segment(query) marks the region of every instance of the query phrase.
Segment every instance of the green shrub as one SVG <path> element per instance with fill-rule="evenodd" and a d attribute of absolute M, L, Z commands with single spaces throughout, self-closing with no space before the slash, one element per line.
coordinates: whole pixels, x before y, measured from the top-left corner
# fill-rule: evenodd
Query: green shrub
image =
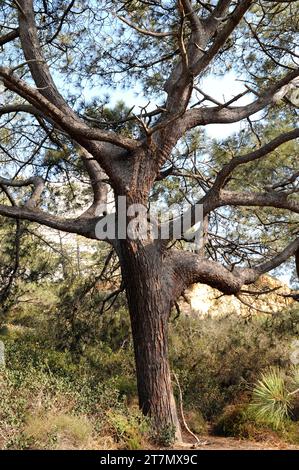
<path fill-rule="evenodd" d="M 239 404 L 237 405 L 231 405 L 227 406 L 222 414 L 218 417 L 213 426 L 212 431 L 215 435 L 227 437 L 234 437 L 243 439 L 258 440 L 264 440 L 267 438 L 272 437 L 272 429 L 263 423 L 257 422 L 254 415 L 246 404 Z"/>
<path fill-rule="evenodd" d="M 221 416 L 218 418 L 213 427 L 213 432 L 217 435 L 229 437 L 227 436 L 236 436 L 248 438 L 248 434 L 246 425 L 247 423 L 247 408 L 243 405 L 233 405 L 227 407 Z"/>
<path fill-rule="evenodd" d="M 297 422 L 289 422 L 287 426 L 285 426 L 285 428 L 281 430 L 280 434 L 282 438 L 283 438 L 288 442 L 295 445 L 299 445 L 299 423 Z"/>
<path fill-rule="evenodd" d="M 250 407 L 257 421 L 271 425 L 275 429 L 282 429 L 289 424 L 290 419 L 296 420 L 298 415 L 298 401 L 299 397 L 298 378 L 298 367 L 294 366 L 283 370 L 279 368 L 271 367 L 265 371 L 255 385 L 252 392 L 252 399 Z"/>
<path fill-rule="evenodd" d="M 252 394 L 252 402 L 250 406 L 255 416 L 258 421 L 272 425 L 276 429 L 281 428 L 289 417 L 292 403 L 291 396 L 287 388 L 285 374 L 281 369 L 272 367 L 267 372 L 263 373 L 254 388 Z"/>
<path fill-rule="evenodd" d="M 173 445 L 175 441 L 175 430 L 176 432 L 175 426 L 169 424 L 157 429 L 158 428 L 153 427 L 152 438 L 153 440 L 157 445 L 165 447 L 169 447 Z"/>
<path fill-rule="evenodd" d="M 57 413 L 49 412 L 44 414 L 29 415 L 27 419 L 22 433 L 24 440 L 29 448 L 34 449 L 82 449 L 88 447 L 89 441 L 91 441 L 93 432 L 93 427 L 86 417 L 80 417 L 64 413 Z"/>
<path fill-rule="evenodd" d="M 213 420 L 219 416 L 227 405 L 232 405 L 248 399 L 250 394 L 248 385 L 256 382 L 261 373 L 269 366 L 279 367 L 283 369 L 289 368 L 292 341 L 297 338 L 299 321 L 298 308 L 278 315 L 270 319 L 266 316 L 253 316 L 250 322 L 240 316 L 232 315 L 221 316 L 181 317 L 175 324 L 171 324 L 170 345 L 170 354 L 173 367 L 177 374 L 183 391 L 184 405 L 186 409 L 195 409 L 201 412 L 205 420 Z"/>
<path fill-rule="evenodd" d="M 139 411 L 135 410 L 136 411 L 130 410 L 130 413 L 126 415 L 117 411 L 113 410 L 108 413 L 109 421 L 113 429 L 114 434 L 117 441 L 121 444 L 124 449 L 131 450 L 136 450 L 141 449 L 144 439 L 147 435 L 149 431 L 149 420 L 144 417 Z"/>

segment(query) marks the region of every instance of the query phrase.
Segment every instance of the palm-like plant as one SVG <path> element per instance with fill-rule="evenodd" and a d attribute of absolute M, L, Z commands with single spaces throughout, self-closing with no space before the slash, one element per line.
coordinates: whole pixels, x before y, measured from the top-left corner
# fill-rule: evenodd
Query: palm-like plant
<path fill-rule="evenodd" d="M 276 429 L 282 427 L 286 419 L 288 419 L 292 403 L 292 395 L 288 390 L 286 384 L 285 375 L 282 370 L 276 367 L 271 367 L 268 371 L 262 374 L 260 379 L 253 389 L 252 400 L 250 407 L 258 421 L 272 425 Z"/>

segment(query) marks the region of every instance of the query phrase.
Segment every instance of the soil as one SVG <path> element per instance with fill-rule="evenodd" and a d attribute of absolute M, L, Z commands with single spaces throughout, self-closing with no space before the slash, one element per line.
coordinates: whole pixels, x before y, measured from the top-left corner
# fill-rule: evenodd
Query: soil
<path fill-rule="evenodd" d="M 265 441 L 254 441 L 243 439 L 238 439 L 231 437 L 223 437 L 207 435 L 208 436 L 200 436 L 200 444 L 193 443 L 190 438 L 186 439 L 187 443 L 182 444 L 178 444 L 174 449 L 186 449 L 207 450 L 299 450 L 299 446 L 292 445 L 276 439 L 265 439 Z"/>

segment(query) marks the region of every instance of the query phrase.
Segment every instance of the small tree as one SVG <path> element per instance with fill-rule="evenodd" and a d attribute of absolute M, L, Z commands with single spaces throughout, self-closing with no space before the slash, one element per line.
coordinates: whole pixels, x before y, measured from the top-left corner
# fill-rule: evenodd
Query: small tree
<path fill-rule="evenodd" d="M 292 229 L 290 215 L 299 213 L 296 182 L 298 177 L 296 146 L 293 142 L 298 136 L 294 93 L 299 72 L 296 62 L 296 2 L 260 0 L 156 1 L 81 1 L 20 0 L 0 3 L 2 62 L 0 70 L 4 93 L 1 106 L 1 156 L 7 173 L 0 183 L 6 202 L 0 205 L 0 214 L 17 220 L 24 219 L 95 240 L 96 225 L 106 215 L 102 213 L 109 183 L 116 198 L 123 195 L 128 205 L 140 204 L 146 207 L 151 199 L 168 184 L 175 188 L 178 180 L 186 183 L 187 192 L 197 188 L 197 201 L 203 208 L 206 246 L 198 253 L 182 251 L 174 238 L 182 236 L 171 230 L 167 240 L 158 237 L 105 237 L 105 241 L 113 246 L 119 258 L 129 307 L 134 345 L 140 406 L 145 414 L 150 414 L 158 428 L 175 428 L 177 438 L 181 439 L 179 422 L 172 390 L 167 341 L 168 319 L 171 308 L 187 287 L 194 282 L 206 283 L 227 295 L 240 295 L 242 286 L 251 284 L 261 275 L 281 265 L 298 251 L 299 240 L 294 231 L 291 242 L 281 247 L 290 234 L 289 230 L 268 245 L 269 238 L 256 233 L 256 217 L 264 217 L 263 207 L 269 208 L 272 227 L 278 219 Z M 144 107 L 138 115 L 133 108 L 118 120 L 97 99 L 87 107 L 83 99 L 84 87 L 114 86 L 116 82 L 129 86 L 137 83 L 157 104 L 155 110 Z M 54 209 L 61 183 L 69 184 L 69 201 L 73 199 L 72 182 L 78 177 L 85 186 L 87 174 L 93 197 L 90 207 L 79 216 L 69 217 Z M 202 77 L 215 73 L 221 76 L 231 69 L 244 81 L 244 92 L 225 102 L 220 102 L 200 89 Z M 205 136 L 196 130 L 211 124 L 226 124 L 245 120 L 248 124 L 246 132 L 225 146 L 212 144 L 200 152 Z M 282 123 L 282 131 L 269 138 L 265 117 L 257 126 L 249 119 L 260 111 L 273 112 Z M 251 178 L 247 168 L 256 171 L 261 164 L 264 172 Z M 281 146 L 287 143 L 287 165 L 280 154 Z M 191 207 L 192 225 L 197 222 L 195 204 Z M 241 105 L 237 102 L 246 94 L 250 104 Z M 179 191 L 176 200 L 185 207 Z M 258 240 L 256 245 L 248 239 L 255 236 Z M 221 247 L 221 239 L 226 241 L 226 248 Z M 223 229 L 215 232 L 221 222 Z"/>

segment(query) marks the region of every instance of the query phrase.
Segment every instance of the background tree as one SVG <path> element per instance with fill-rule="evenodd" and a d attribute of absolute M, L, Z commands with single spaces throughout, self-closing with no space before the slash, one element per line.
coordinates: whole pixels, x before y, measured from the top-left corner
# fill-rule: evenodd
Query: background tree
<path fill-rule="evenodd" d="M 174 430 L 180 440 L 180 428 L 172 390 L 167 341 L 168 319 L 171 308 L 187 287 L 194 282 L 206 283 L 227 295 L 240 295 L 243 286 L 253 283 L 260 275 L 278 267 L 297 252 L 299 245 L 294 216 L 299 212 L 297 150 L 294 141 L 299 135 L 296 119 L 296 79 L 299 74 L 296 41 L 298 2 L 261 0 L 177 1 L 150 1 L 77 2 L 19 0 L 14 2 L 1 2 L 2 58 L 0 72 L 3 91 L 0 113 L 2 126 L 1 149 L 5 173 L 0 181 L 7 203 L 0 204 L 0 215 L 18 220 L 24 219 L 95 240 L 95 225 L 101 218 L 109 184 L 116 197 L 125 196 L 128 205 L 141 204 L 146 206 L 169 188 L 177 187 L 176 197 L 184 209 L 185 198 L 203 205 L 206 247 L 199 253 L 182 252 L 172 232 L 169 239 L 105 239 L 118 255 L 131 318 L 140 406 L 145 414 L 150 414 L 157 427 Z M 118 85 L 129 88 L 138 86 L 155 106 L 146 106 L 136 113 L 134 108 L 107 111 L 107 98 L 100 91 L 92 104 L 84 99 L 99 87 L 106 91 Z M 225 102 L 220 102 L 201 89 L 202 78 L 213 74 L 221 76 L 231 69 L 244 84 L 244 91 Z M 242 134 L 222 143 L 209 143 L 202 129 L 209 124 L 224 123 L 245 122 Z M 66 218 L 65 205 L 59 211 L 60 186 L 67 184 L 69 194 L 67 202 L 74 215 Z M 271 238 L 278 222 L 288 228 Z M 258 123 L 253 122 L 251 117 L 264 112 Z M 271 224 L 270 236 L 260 229 Z M 247 96 L 248 105 L 238 101 Z M 197 222 L 192 206 L 193 223 Z"/>

